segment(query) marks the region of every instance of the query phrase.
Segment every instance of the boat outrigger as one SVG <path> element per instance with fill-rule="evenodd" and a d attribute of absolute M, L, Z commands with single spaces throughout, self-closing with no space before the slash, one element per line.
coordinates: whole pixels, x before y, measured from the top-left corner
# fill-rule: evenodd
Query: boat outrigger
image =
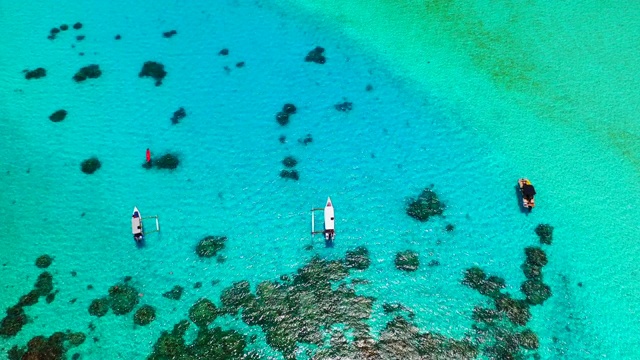
<path fill-rule="evenodd" d="M 331 201 L 330 196 L 324 208 L 313 208 L 311 211 L 311 234 L 313 235 L 323 233 L 326 241 L 333 241 L 335 238 L 335 223 L 334 208 Z M 316 211 L 323 211 L 324 215 L 324 230 L 318 231 L 315 230 L 315 221 L 314 212 Z"/>
<path fill-rule="evenodd" d="M 536 192 L 534 187 L 531 183 L 527 178 L 522 178 L 518 180 L 520 192 L 522 196 L 522 204 L 524 208 L 530 211 L 535 207 L 535 198 Z"/>
<path fill-rule="evenodd" d="M 134 240 L 138 243 L 141 243 L 144 239 L 145 233 L 143 224 L 143 220 L 146 219 L 155 218 L 156 228 L 155 230 L 149 231 L 149 233 L 154 232 L 159 232 L 160 230 L 158 216 L 156 215 L 145 218 L 142 218 L 139 211 L 137 207 L 134 207 L 132 218 L 132 231 Z"/>

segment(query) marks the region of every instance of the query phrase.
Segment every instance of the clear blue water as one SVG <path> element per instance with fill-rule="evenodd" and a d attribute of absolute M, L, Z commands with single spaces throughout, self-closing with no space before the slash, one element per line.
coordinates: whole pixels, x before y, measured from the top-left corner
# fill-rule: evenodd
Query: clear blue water
<path fill-rule="evenodd" d="M 524 277 L 519 267 L 524 258 L 523 248 L 539 243 L 533 230 L 538 223 L 549 222 L 557 226 L 556 241 L 571 241 L 571 221 L 549 211 L 544 199 L 529 217 L 519 212 L 513 186 L 526 168 L 436 104 L 438 100 L 409 89 L 375 58 L 336 33 L 267 3 L 236 1 L 183 5 L 171 1 L 133 4 L 129 2 L 21 5 L 1 1 L 0 17 L 5 33 L 0 54 L 0 85 L 4 92 L 0 122 L 0 218 L 1 308 L 9 307 L 30 290 L 40 270 L 33 265 L 36 257 L 47 252 L 56 258 L 50 268 L 58 294 L 53 304 L 39 303 L 26 309 L 30 321 L 16 337 L 0 340 L 3 351 L 34 336 L 68 329 L 87 332 L 89 340 L 73 351 L 89 359 L 145 359 L 160 333 L 186 317 L 189 307 L 203 295 L 217 302 L 222 289 L 243 278 L 254 285 L 295 271 L 315 255 L 336 260 L 358 245 L 366 245 L 371 254 L 372 267 L 352 277 L 365 277 L 370 283 L 357 286 L 357 293 L 376 297 L 371 324 L 376 333 L 392 318 L 381 311 L 384 301 L 400 302 L 414 311 L 419 329 L 461 338 L 471 325 L 471 310 L 487 300 L 460 283 L 464 269 L 476 264 L 506 280 L 508 292 L 517 293 Z M 555 253 L 552 245 L 545 277 L 555 295 L 542 307 L 534 308 L 530 326 L 540 336 L 542 358 L 590 358 L 600 354 L 621 355 L 603 346 L 580 299 L 587 297 L 576 284 L 587 279 L 585 273 L 575 273 L 567 252 Z M 91 300 L 102 296 L 125 276 L 133 276 L 132 282 L 141 292 L 141 302 L 158 308 L 157 320 L 145 327 L 134 327 L 131 315 L 94 318 L 86 312 Z M 431 184 L 447 206 L 445 215 L 421 224 L 404 214 L 405 203 Z M 323 206 L 328 195 L 335 202 L 337 241 L 328 249 L 318 237 L 311 239 L 309 208 Z M 145 248 L 137 249 L 130 236 L 129 218 L 134 205 L 145 215 L 159 215 L 162 232 L 148 236 Z M 206 235 L 227 235 L 226 263 L 199 259 L 194 252 L 195 243 Z M 180 166 L 174 171 L 142 170 L 145 148 L 157 155 L 169 151 L 180 155 Z M 281 356 L 264 345 L 263 331 L 228 316 L 218 318 L 214 324 L 259 336 L 255 345 L 268 358 Z M 412 274 L 394 269 L 394 254 L 407 248 L 420 252 L 421 267 Z M 161 87 L 137 76 L 144 61 L 161 61 L 168 73 Z M 281 160 L 290 154 L 298 159 L 299 182 L 280 179 Z M 77 84 L 70 79 L 80 67 L 99 63 L 103 76 Z M 275 115 L 289 101 L 299 109 L 285 128 L 276 123 Z M 326 48 L 327 64 L 304 63 L 305 54 L 318 45 Z M 90 156 L 97 156 L 103 165 L 93 176 L 81 173 L 79 163 Z M 82 21 L 83 29 L 61 32 L 53 42 L 46 38 L 51 27 Z M 46 67 L 47 77 L 26 82 L 21 70 Z M 161 296 L 175 285 L 185 286 L 185 293 L 178 303 Z M 63 107 L 70 114 L 60 123 L 49 122 L 48 115 Z M 189 114 L 177 125 L 171 125 L 170 117 L 181 106 Z M 346 100 L 354 103 L 352 112 L 338 112 L 333 105 Z M 540 181 L 539 192 L 553 192 L 551 182 Z M 311 133 L 313 142 L 305 146 L 297 140 Z M 177 35 L 167 40 L 161 33 L 176 29 Z M 222 48 L 229 48 L 229 56 L 217 55 Z M 452 233 L 444 231 L 448 223 L 456 225 Z M 440 266 L 426 266 L 432 260 L 439 260 Z"/>

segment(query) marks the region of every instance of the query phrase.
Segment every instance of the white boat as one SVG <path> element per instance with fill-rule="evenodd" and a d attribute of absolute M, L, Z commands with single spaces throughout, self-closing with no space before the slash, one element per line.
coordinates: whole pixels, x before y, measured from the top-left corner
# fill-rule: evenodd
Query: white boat
<path fill-rule="evenodd" d="M 144 238 L 142 219 L 139 211 L 137 207 L 134 207 L 132 218 L 132 233 L 135 241 L 137 242 L 141 242 Z"/>
<path fill-rule="evenodd" d="M 326 241 L 333 241 L 335 237 L 335 227 L 334 208 L 331 201 L 330 197 L 328 197 L 326 205 L 324 209 L 324 220 L 325 228 L 324 233 Z"/>

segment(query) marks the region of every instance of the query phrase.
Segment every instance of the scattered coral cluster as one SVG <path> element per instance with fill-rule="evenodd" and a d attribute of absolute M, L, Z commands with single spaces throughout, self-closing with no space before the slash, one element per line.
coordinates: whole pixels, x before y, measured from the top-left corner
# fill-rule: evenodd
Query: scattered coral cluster
<path fill-rule="evenodd" d="M 108 296 L 93 300 L 89 306 L 88 311 L 90 315 L 98 317 L 105 316 L 111 308 L 115 315 L 125 315 L 131 312 L 139 302 L 139 293 L 136 288 L 128 283 L 129 277 L 127 277 L 124 282 L 111 286 L 108 291 Z M 155 308 L 149 305 L 143 305 L 138 309 L 134 315 L 134 323 L 138 325 L 147 325 L 155 319 Z"/>
<path fill-rule="evenodd" d="M 86 335 L 81 332 L 72 332 L 68 330 L 65 332 L 54 332 L 50 337 L 40 336 L 36 336 L 29 340 L 26 347 L 21 347 L 15 346 L 10 349 L 7 354 L 9 360 L 58 360 L 67 359 L 66 354 L 69 350 L 82 344 L 86 340 Z M 79 354 L 75 354 L 71 357 L 75 359 L 79 358 Z"/>
<path fill-rule="evenodd" d="M 434 191 L 429 188 L 425 188 L 417 198 L 411 200 L 406 209 L 406 213 L 413 218 L 423 222 L 428 220 L 431 216 L 440 215 L 443 213 L 445 206 L 439 199 Z"/>

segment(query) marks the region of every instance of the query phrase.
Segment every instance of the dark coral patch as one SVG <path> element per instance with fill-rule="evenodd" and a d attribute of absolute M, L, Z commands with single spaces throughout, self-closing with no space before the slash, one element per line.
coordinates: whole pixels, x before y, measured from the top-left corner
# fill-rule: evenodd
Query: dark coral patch
<path fill-rule="evenodd" d="M 115 40 L 120 40 L 121 39 L 121 35 L 117 34 L 115 37 Z"/>
<path fill-rule="evenodd" d="M 27 71 L 25 73 L 25 77 L 27 80 L 34 79 L 39 79 L 46 76 L 46 69 L 40 67 L 33 70 Z"/>
<path fill-rule="evenodd" d="M 406 213 L 413 218 L 423 222 L 428 220 L 431 216 L 440 215 L 444 212 L 444 205 L 438 198 L 435 192 L 429 188 L 425 188 L 417 198 L 411 200 L 406 210 Z"/>
<path fill-rule="evenodd" d="M 218 315 L 218 311 L 215 305 L 209 300 L 205 298 L 202 298 L 195 303 L 189 310 L 189 317 L 197 326 L 201 328 L 205 328 L 212 322 L 213 322 Z"/>
<path fill-rule="evenodd" d="M 535 233 L 539 236 L 540 242 L 540 243 L 544 244 L 551 245 L 553 237 L 553 226 L 552 226 L 548 224 L 539 224 L 535 229 Z"/>
<path fill-rule="evenodd" d="M 286 179 L 295 180 L 295 181 L 299 180 L 299 174 L 297 170 L 282 170 L 280 173 L 280 177 Z"/>
<path fill-rule="evenodd" d="M 67 24 L 63 24 L 59 27 L 61 31 L 65 31 L 69 29 L 69 26 Z"/>
<path fill-rule="evenodd" d="M 152 322 L 156 317 L 155 308 L 149 305 L 143 305 L 135 312 L 134 317 L 134 324 L 144 326 Z"/>
<path fill-rule="evenodd" d="M 545 252 L 541 248 L 537 247 L 526 247 L 525 250 L 526 260 L 526 264 L 542 267 L 546 265 L 548 261 Z"/>
<path fill-rule="evenodd" d="M 100 317 L 106 315 L 109 309 L 109 300 L 106 298 L 101 298 L 99 299 L 94 299 L 91 303 L 88 309 L 89 314 L 93 316 Z"/>
<path fill-rule="evenodd" d="M 138 304 L 139 299 L 138 292 L 135 288 L 127 284 L 123 283 L 121 284 L 115 285 L 109 288 L 109 304 L 114 314 L 119 315 L 123 315 L 128 313 L 132 311 L 134 307 Z"/>
<path fill-rule="evenodd" d="M 177 32 L 176 30 L 173 30 L 165 32 L 163 34 L 164 39 L 165 38 L 170 38 L 177 34 Z"/>
<path fill-rule="evenodd" d="M 162 156 L 153 162 L 156 168 L 161 169 L 167 169 L 172 170 L 177 168 L 179 164 L 179 160 L 177 156 L 178 155 L 171 154 L 169 153 Z"/>
<path fill-rule="evenodd" d="M 12 337 L 16 335 L 22 328 L 27 322 L 27 317 L 22 307 L 18 305 L 11 307 L 6 310 L 6 315 L 0 323 L 0 337 Z"/>
<path fill-rule="evenodd" d="M 88 79 L 93 79 L 98 78 L 100 77 L 102 73 L 99 67 L 100 66 L 96 64 L 92 64 L 81 68 L 73 77 L 73 79 L 77 82 L 82 82 Z"/>
<path fill-rule="evenodd" d="M 291 103 L 288 103 L 284 105 L 282 111 L 287 114 L 290 115 L 292 115 L 296 113 L 297 111 L 297 109 L 295 105 Z"/>
<path fill-rule="evenodd" d="M 237 62 L 236 65 L 237 68 L 243 68 L 245 66 L 245 62 L 241 61 L 242 62 Z"/>
<path fill-rule="evenodd" d="M 550 287 L 542 282 L 540 279 L 529 279 L 522 283 L 521 287 L 521 291 L 525 294 L 527 302 L 532 305 L 541 305 L 552 295 Z"/>
<path fill-rule="evenodd" d="M 73 27 L 74 29 L 78 30 L 82 28 L 83 26 L 83 24 L 79 22 L 78 22 L 74 24 Z"/>
<path fill-rule="evenodd" d="M 295 167 L 297 164 L 297 160 L 292 156 L 286 156 L 282 161 L 282 163 L 285 167 L 290 168 Z"/>
<path fill-rule="evenodd" d="M 289 122 L 289 114 L 285 112 L 278 112 L 276 115 L 276 121 L 282 126 L 284 126 L 288 124 Z"/>
<path fill-rule="evenodd" d="M 298 143 L 299 143 L 306 146 L 308 144 L 313 142 L 313 139 L 311 134 L 308 134 L 303 138 L 298 139 Z"/>
<path fill-rule="evenodd" d="M 342 112 L 348 112 L 352 110 L 353 108 L 353 104 L 352 102 L 344 101 L 346 102 L 339 103 L 334 105 L 334 108 L 339 111 Z"/>
<path fill-rule="evenodd" d="M 42 272 L 38 277 L 34 286 L 34 288 L 41 296 L 45 296 L 50 293 L 53 289 L 53 279 L 52 275 L 48 272 Z"/>
<path fill-rule="evenodd" d="M 324 54 L 325 49 L 319 46 L 309 52 L 305 58 L 305 62 L 313 62 L 319 64 L 323 64 L 326 62 L 326 58 Z"/>
<path fill-rule="evenodd" d="M 209 258 L 215 256 L 220 250 L 224 249 L 227 238 L 226 236 L 207 236 L 201 240 L 196 247 L 196 252 L 199 257 L 205 257 Z"/>
<path fill-rule="evenodd" d="M 67 112 L 66 110 L 62 109 L 56 111 L 48 117 L 53 122 L 58 122 L 62 121 L 66 118 Z"/>
<path fill-rule="evenodd" d="M 491 276 L 487 277 L 484 271 L 478 267 L 473 267 L 466 270 L 464 278 L 462 281 L 463 284 L 471 288 L 476 290 L 481 294 L 492 298 L 496 298 L 501 295 L 500 291 L 505 287 L 505 280 L 496 276 Z"/>
<path fill-rule="evenodd" d="M 179 108 L 179 109 L 175 111 L 171 119 L 172 124 L 177 124 L 183 119 L 187 116 L 186 110 L 182 107 Z"/>
<path fill-rule="evenodd" d="M 225 48 L 219 51 L 219 55 L 223 56 L 227 56 L 229 54 L 229 50 Z"/>
<path fill-rule="evenodd" d="M 403 271 L 412 272 L 417 270 L 419 266 L 419 257 L 417 252 L 409 250 L 405 251 L 396 253 L 395 264 L 396 268 Z"/>
<path fill-rule="evenodd" d="M 97 157 L 91 157 L 91 158 L 84 160 L 81 164 L 81 171 L 86 174 L 92 174 L 96 171 L 101 167 L 101 163 Z"/>
<path fill-rule="evenodd" d="M 40 256 L 36 259 L 35 264 L 38 268 L 45 268 L 49 267 L 52 263 L 53 259 L 52 257 L 46 254 Z"/>
<path fill-rule="evenodd" d="M 148 61 L 144 63 L 144 64 L 139 74 L 139 77 L 149 77 L 153 78 L 156 82 L 155 83 L 156 86 L 160 86 L 163 80 L 167 73 L 164 69 L 164 65 L 160 63 L 152 61 Z"/>
<path fill-rule="evenodd" d="M 347 251 L 345 259 L 345 266 L 350 269 L 363 270 L 367 269 L 370 265 L 369 252 L 367 248 L 363 246 L 359 246 L 353 250 Z"/>
<path fill-rule="evenodd" d="M 163 297 L 174 300 L 180 300 L 181 297 L 184 289 L 182 286 L 176 285 L 171 289 L 173 290 L 168 291 L 163 294 Z"/>

